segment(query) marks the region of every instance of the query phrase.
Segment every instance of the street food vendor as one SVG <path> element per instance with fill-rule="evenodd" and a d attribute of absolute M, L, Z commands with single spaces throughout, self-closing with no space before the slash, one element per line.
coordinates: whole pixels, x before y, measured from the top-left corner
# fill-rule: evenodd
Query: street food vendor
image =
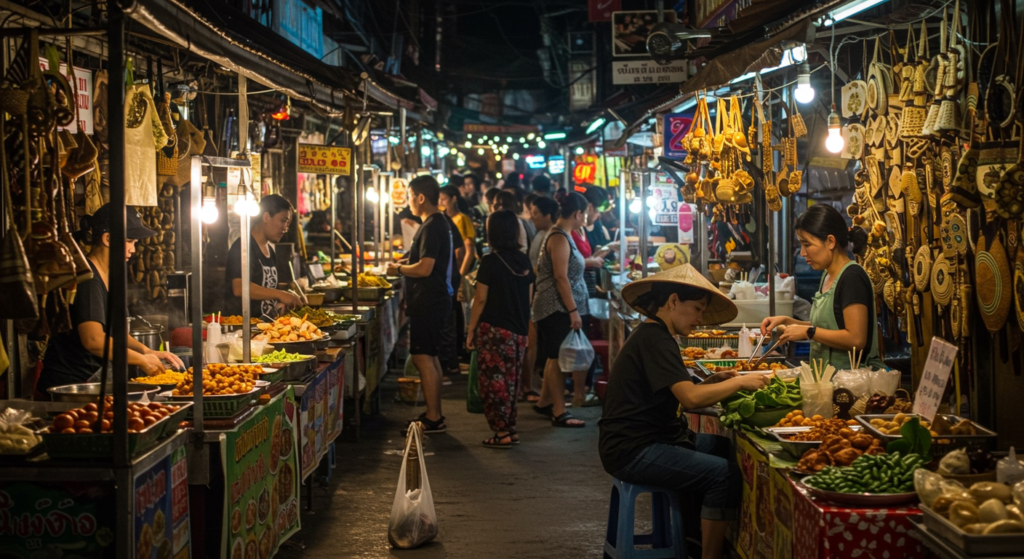
<path fill-rule="evenodd" d="M 679 406 L 692 410 L 711 406 L 741 390 L 755 391 L 768 385 L 770 374 L 719 372 L 696 385 L 686 370 L 675 335 L 687 336 L 696 325 L 730 322 L 738 315 L 737 306 L 689 264 L 683 264 L 624 286 L 621 293 L 625 302 L 647 319 L 629 335 L 612 366 L 600 426 L 599 453 L 605 470 L 619 480 L 631 483 L 657 486 L 693 493 L 702 501 L 701 522 L 704 557 L 722 558 L 726 526 L 737 517 L 742 491 L 742 477 L 729 439 L 704 433 L 696 434 L 689 429 L 684 415 L 678 413 Z"/>
<path fill-rule="evenodd" d="M 818 290 L 813 298 L 809 321 L 800 321 L 784 316 L 767 317 L 761 324 L 761 331 L 766 334 L 781 326 L 786 328 L 780 338 L 782 342 L 811 340 L 810 359 L 820 359 L 840 370 L 850 368 L 849 351 L 856 349 L 864 354 L 863 362 L 874 368 L 886 368 L 880 358 L 874 290 L 867 272 L 847 255 L 851 247 L 854 254 L 862 254 L 867 244 L 866 232 L 858 228 L 850 230 L 843 216 L 830 205 L 821 204 L 812 206 L 796 220 L 795 228 L 801 247 L 801 255 L 812 269 L 824 271 Z"/>
<path fill-rule="evenodd" d="M 70 308 L 73 330 L 56 334 L 51 338 L 43 358 L 43 368 L 36 386 L 37 391 L 44 392 L 51 387 L 85 382 L 103 367 L 104 343 L 108 339 L 108 298 L 110 259 L 118 256 L 119 250 L 112 250 L 110 244 L 111 207 L 106 203 L 91 216 L 82 219 L 82 230 L 75 235 L 76 239 L 92 246 L 87 258 L 93 273 L 93 278 L 78 284 L 74 302 Z M 164 372 L 166 364 L 184 370 L 183 362 L 170 352 L 152 350 L 128 335 L 128 364 L 139 367 L 146 375 L 154 375 Z M 126 207 L 126 240 L 123 253 L 126 261 L 135 253 L 137 241 L 153 236 L 156 232 L 144 226 L 140 215 L 133 207 Z M 107 349 L 108 358 L 112 351 Z"/>
<path fill-rule="evenodd" d="M 261 198 L 259 216 L 254 219 L 251 226 L 249 257 L 250 269 L 250 301 L 252 318 L 276 318 L 275 307 L 280 304 L 287 307 L 301 306 L 301 299 L 295 294 L 279 289 L 279 282 L 275 251 L 271 243 L 278 243 L 288 230 L 292 218 L 293 208 L 288 200 L 276 193 Z M 228 252 L 224 301 L 225 305 L 224 314 L 241 316 L 242 310 L 241 237 L 233 243 Z"/>

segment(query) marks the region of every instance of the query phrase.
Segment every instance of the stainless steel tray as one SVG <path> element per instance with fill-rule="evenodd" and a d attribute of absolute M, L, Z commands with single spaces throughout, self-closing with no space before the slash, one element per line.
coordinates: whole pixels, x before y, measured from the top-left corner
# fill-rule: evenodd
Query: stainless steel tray
<path fill-rule="evenodd" d="M 807 450 L 816 448 L 820 445 L 822 441 L 793 441 L 785 438 L 785 435 L 806 432 L 814 428 L 809 426 L 805 427 L 802 426 L 798 427 L 772 427 L 764 429 L 779 441 L 784 450 L 795 458 L 800 459 Z M 849 426 L 851 430 L 858 431 L 862 428 L 859 426 Z"/>
<path fill-rule="evenodd" d="M 857 421 L 861 423 L 867 431 L 877 438 L 887 441 L 891 441 L 901 438 L 900 434 L 892 435 L 883 433 L 869 423 L 873 419 L 882 419 L 890 422 L 897 414 L 864 414 L 856 417 Z M 972 421 L 973 424 L 978 434 L 974 435 L 940 435 L 932 437 L 933 441 L 941 439 L 949 439 L 953 441 L 966 442 L 980 442 L 997 437 L 996 433 Z M 955 424 L 965 419 L 951 414 L 939 414 L 947 419 L 951 423 Z"/>
<path fill-rule="evenodd" d="M 718 367 L 731 367 L 739 363 L 747 361 L 747 359 L 732 358 L 728 359 L 701 359 L 695 361 L 697 367 L 705 377 L 712 375 L 716 372 L 708 369 L 707 365 L 714 365 Z M 769 364 L 776 363 L 780 363 L 786 366 L 786 368 L 794 368 L 791 364 L 787 362 L 785 356 L 770 356 L 764 358 L 763 362 Z M 774 372 L 770 369 L 755 372 L 765 373 Z"/>
<path fill-rule="evenodd" d="M 998 556 L 1019 557 L 1024 553 L 1024 534 L 974 535 L 965 533 L 945 518 L 928 507 L 922 504 L 921 509 L 924 514 L 924 525 L 932 534 L 968 555 L 986 557 Z"/>

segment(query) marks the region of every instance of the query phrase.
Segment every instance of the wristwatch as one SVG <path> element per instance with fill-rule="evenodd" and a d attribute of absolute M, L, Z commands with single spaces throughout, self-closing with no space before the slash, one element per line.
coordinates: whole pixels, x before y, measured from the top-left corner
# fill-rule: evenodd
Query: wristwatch
<path fill-rule="evenodd" d="M 401 264 L 397 266 L 396 269 L 398 276 L 403 276 L 402 270 L 402 266 Z"/>
<path fill-rule="evenodd" d="M 807 329 L 806 333 L 808 340 L 813 340 L 813 338 L 816 332 L 816 326 L 811 326 Z"/>

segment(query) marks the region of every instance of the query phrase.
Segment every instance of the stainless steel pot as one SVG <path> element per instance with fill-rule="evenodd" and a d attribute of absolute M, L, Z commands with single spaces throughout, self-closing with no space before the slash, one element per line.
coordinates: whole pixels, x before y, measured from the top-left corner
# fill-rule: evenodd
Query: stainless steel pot
<path fill-rule="evenodd" d="M 131 320 L 129 333 L 132 337 L 147 347 L 155 351 L 160 349 L 162 341 L 163 327 L 159 325 L 153 325 L 141 318 L 134 318 Z"/>

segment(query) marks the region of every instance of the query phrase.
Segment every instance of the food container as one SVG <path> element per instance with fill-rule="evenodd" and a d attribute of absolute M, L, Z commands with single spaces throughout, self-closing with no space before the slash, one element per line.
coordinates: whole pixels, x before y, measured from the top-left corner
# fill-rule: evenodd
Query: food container
<path fill-rule="evenodd" d="M 954 449 L 970 446 L 986 446 L 993 442 L 998 437 L 996 433 L 972 421 L 977 433 L 973 435 L 940 435 L 932 437 L 933 447 L 933 455 L 940 456 Z M 869 422 L 874 419 L 882 419 L 886 421 L 892 421 L 896 414 L 864 414 L 856 417 L 857 421 L 863 425 L 867 432 L 880 439 L 887 442 L 901 438 L 899 434 L 891 435 L 883 433 Z M 957 416 L 948 414 L 940 414 L 951 423 L 955 424 L 964 419 Z M 942 441 L 950 441 L 943 444 Z"/>
<path fill-rule="evenodd" d="M 744 420 L 748 425 L 763 428 L 769 427 L 778 423 L 789 413 L 797 409 L 794 405 L 790 407 L 772 408 L 764 409 L 757 411 L 749 417 Z"/>
<path fill-rule="evenodd" d="M 54 401 L 62 402 L 85 403 L 96 402 L 100 397 L 100 383 L 82 383 L 50 387 L 48 391 Z M 151 400 L 160 390 L 158 386 L 140 383 L 134 383 L 128 382 L 128 401 L 140 401 L 146 394 Z M 108 384 L 106 394 L 113 395 L 113 388 L 112 384 Z"/>
<path fill-rule="evenodd" d="M 53 459 L 79 460 L 84 459 L 110 459 L 113 451 L 113 433 L 73 434 L 46 433 L 42 435 L 48 456 Z M 191 411 L 192 402 L 174 403 L 182 408 L 149 427 L 137 433 L 128 433 L 128 448 L 130 456 L 135 457 L 151 449 L 166 435 L 176 433 L 181 422 Z"/>
<path fill-rule="evenodd" d="M 796 482 L 798 486 L 816 498 L 827 500 L 835 503 L 870 508 L 894 507 L 900 505 L 908 505 L 919 501 L 916 492 L 887 494 L 857 493 L 842 493 L 818 489 L 804 483 L 800 480 Z"/>
<path fill-rule="evenodd" d="M 325 300 L 325 293 L 321 292 L 308 292 L 304 294 L 308 305 L 314 307 L 318 307 L 323 305 Z"/>
<path fill-rule="evenodd" d="M 922 505 L 924 524 L 927 530 L 938 538 L 950 544 L 964 554 L 974 557 L 998 556 L 1007 557 L 1020 557 L 1024 547 L 1024 534 L 1008 534 L 974 535 L 965 533 L 946 518 L 926 506 Z"/>
<path fill-rule="evenodd" d="M 809 450 L 816 448 L 820 445 L 822 441 L 792 441 L 785 436 L 811 431 L 814 427 L 808 426 L 801 426 L 799 427 L 772 427 L 764 429 L 769 433 L 775 437 L 780 443 L 783 449 L 792 456 L 799 459 Z M 851 426 L 850 429 L 856 431 L 860 430 L 860 426 Z"/>
<path fill-rule="evenodd" d="M 318 294 L 322 295 L 322 299 L 318 305 L 315 305 L 311 300 L 309 305 L 316 306 L 333 303 L 342 299 L 343 291 L 347 289 L 343 287 L 314 286 L 311 291 L 314 294 Z M 308 299 L 310 294 L 306 294 Z M 349 293 L 352 290 L 348 289 Z"/>
<path fill-rule="evenodd" d="M 252 404 L 270 383 L 257 379 L 255 388 L 247 393 L 222 395 L 203 395 L 203 414 L 205 419 L 224 418 L 232 418 Z M 172 395 L 170 391 L 159 394 L 174 403 L 187 402 L 192 402 L 194 395 Z M 191 408 L 188 413 L 188 418 L 192 418 L 193 414 Z"/>
<path fill-rule="evenodd" d="M 713 371 L 707 366 L 710 365 L 719 368 L 726 368 L 735 366 L 746 361 L 745 359 L 702 359 L 696 361 L 696 365 L 704 376 L 709 376 L 718 371 Z M 792 368 L 792 365 L 786 362 L 785 356 L 770 356 L 764 358 L 763 362 L 770 365 L 774 363 L 780 363 L 786 366 L 786 368 Z M 770 370 L 756 371 L 753 372 L 768 373 L 773 371 Z"/>

